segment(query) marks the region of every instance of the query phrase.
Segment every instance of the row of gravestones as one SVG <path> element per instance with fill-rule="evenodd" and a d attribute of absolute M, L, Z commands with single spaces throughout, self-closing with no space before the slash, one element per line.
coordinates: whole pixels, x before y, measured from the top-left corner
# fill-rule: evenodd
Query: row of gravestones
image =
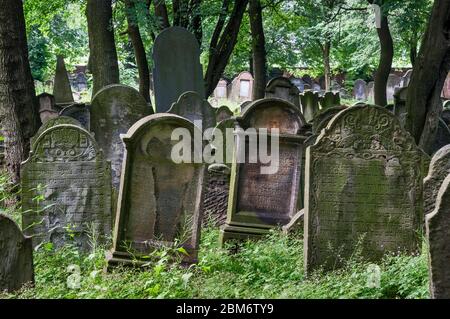
<path fill-rule="evenodd" d="M 386 90 L 386 97 L 389 102 L 393 102 L 395 93 L 400 88 L 408 86 L 412 72 L 410 69 L 403 77 L 399 77 L 398 75 L 394 74 L 390 74 L 388 78 Z M 361 79 L 357 79 L 354 84 L 353 92 L 353 96 L 356 100 L 361 101 L 365 101 L 374 102 L 374 81 L 368 83 Z"/>

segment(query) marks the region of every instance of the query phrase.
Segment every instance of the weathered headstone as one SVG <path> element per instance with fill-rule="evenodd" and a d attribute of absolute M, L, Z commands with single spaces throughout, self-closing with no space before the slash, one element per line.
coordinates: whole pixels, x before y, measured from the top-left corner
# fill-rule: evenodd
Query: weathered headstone
<path fill-rule="evenodd" d="M 245 71 L 240 73 L 237 77 L 235 77 L 230 85 L 230 89 L 229 98 L 233 101 L 240 103 L 247 101 L 251 101 L 253 92 L 253 84 L 254 80 L 252 74 L 249 72 Z"/>
<path fill-rule="evenodd" d="M 21 180 L 24 211 L 22 215 L 23 226 L 26 235 L 33 236 L 33 246 L 46 242 L 51 242 L 58 248 L 69 242 L 73 242 L 80 250 L 85 251 L 89 250 L 92 235 L 97 233 L 99 242 L 105 242 L 111 234 L 111 177 L 109 164 L 103 157 L 102 152 L 89 132 L 78 126 L 67 124 L 52 126 L 38 136 L 32 145 L 30 156 L 21 166 Z M 36 200 L 41 195 L 42 199 Z"/>
<path fill-rule="evenodd" d="M 374 90 L 375 83 L 372 81 L 367 84 L 367 98 L 369 103 L 374 103 L 375 99 L 375 95 Z"/>
<path fill-rule="evenodd" d="M 313 120 L 319 110 L 319 97 L 317 93 L 308 90 L 300 94 L 301 105 L 302 109 L 302 113 L 306 121 L 309 122 Z"/>
<path fill-rule="evenodd" d="M 450 181 L 450 175 L 446 175 L 444 180 L 440 187 L 436 198 L 435 209 L 425 217 L 427 239 L 429 246 L 429 264 L 430 294 L 432 299 L 450 299 L 450 269 L 449 265 L 450 261 Z"/>
<path fill-rule="evenodd" d="M 119 189 L 120 177 L 122 166 L 122 161 L 124 149 L 123 144 L 120 138 L 120 134 L 125 134 L 132 125 L 140 119 L 150 114 L 151 110 L 147 103 L 137 90 L 128 86 L 118 84 L 103 87 L 93 98 L 90 106 L 91 130 L 95 133 L 95 138 L 101 148 L 102 148 L 106 158 L 111 161 L 112 175 L 112 183 L 115 189 Z"/>
<path fill-rule="evenodd" d="M 251 101 L 247 101 L 243 102 L 240 106 L 241 113 L 240 111 L 241 115 L 242 114 L 244 110 L 247 106 L 251 104 Z"/>
<path fill-rule="evenodd" d="M 184 257 L 184 262 L 192 263 L 196 261 L 199 242 L 203 208 L 203 180 L 205 172 L 205 165 L 193 163 L 193 159 L 202 155 L 202 149 L 192 141 L 192 147 L 188 154 L 192 162 L 175 163 L 171 155 L 173 147 L 180 142 L 171 139 L 173 130 L 182 128 L 188 130 L 193 141 L 194 134 L 201 134 L 196 126 L 191 122 L 179 116 L 170 114 L 154 114 L 139 121 L 132 126 L 126 135 L 122 137 L 126 147 L 126 157 L 124 161 L 124 170 L 121 182 L 118 207 L 116 217 L 113 252 L 108 262 L 110 266 L 123 263 L 132 263 L 134 259 L 139 259 L 149 255 L 156 247 L 173 245 L 177 240 L 188 253 Z"/>
<path fill-rule="evenodd" d="M 438 127 L 434 141 L 431 147 L 430 148 L 430 154 L 432 155 L 444 146 L 450 144 L 450 129 L 447 125 L 443 120 L 442 118 L 439 118 Z"/>
<path fill-rule="evenodd" d="M 71 87 L 69 79 L 64 60 L 63 56 L 57 56 L 57 61 L 53 93 L 55 100 L 55 104 L 70 104 L 74 103 Z"/>
<path fill-rule="evenodd" d="M 339 93 L 330 92 L 330 91 L 324 93 L 323 97 L 320 98 L 319 101 L 322 109 L 326 109 L 332 107 L 340 105 L 340 98 Z"/>
<path fill-rule="evenodd" d="M 61 116 L 66 116 L 71 117 L 75 119 L 82 124 L 85 129 L 89 131 L 90 131 L 90 113 L 89 106 L 85 104 L 82 104 L 77 103 L 70 105 L 62 109 L 59 114 Z"/>
<path fill-rule="evenodd" d="M 361 101 L 366 101 L 367 99 L 367 82 L 361 79 L 357 79 L 354 83 L 354 88 L 353 92 L 354 96 L 355 99 Z"/>
<path fill-rule="evenodd" d="M 43 123 L 47 122 L 49 120 L 58 116 L 58 113 L 57 108 L 55 104 L 55 99 L 53 95 L 44 92 L 44 93 L 41 94 L 37 96 L 39 103 L 39 113 L 42 124 Z"/>
<path fill-rule="evenodd" d="M 208 101 L 204 99 L 195 92 L 184 92 L 179 98 L 176 103 L 173 104 L 167 113 L 175 114 L 183 117 L 189 120 L 194 123 L 201 123 L 202 131 L 203 131 L 209 128 L 214 128 L 216 125 L 216 118 L 215 109 L 210 105 Z"/>
<path fill-rule="evenodd" d="M 216 123 L 218 123 L 224 120 L 231 118 L 234 114 L 226 105 L 223 105 L 216 109 Z"/>
<path fill-rule="evenodd" d="M 304 84 L 305 84 L 301 78 L 298 78 L 292 77 L 290 80 L 297 88 L 299 91 L 299 92 L 303 92 L 305 89 Z"/>
<path fill-rule="evenodd" d="M 41 126 L 36 133 L 31 139 L 31 146 L 35 142 L 38 137 L 46 130 L 51 127 L 58 125 L 65 124 L 69 124 L 82 127 L 81 123 L 74 119 L 70 117 L 64 116 L 59 116 L 54 118 L 50 119 L 41 125 Z"/>
<path fill-rule="evenodd" d="M 226 225 L 221 229 L 220 238 L 220 243 L 235 239 L 257 238 L 268 233 L 269 229 L 279 225 L 286 225 L 297 212 L 300 204 L 299 198 L 300 180 L 302 173 L 301 161 L 305 137 L 298 134 L 305 122 L 298 108 L 292 104 L 282 100 L 273 98 L 258 100 L 249 105 L 241 116 L 237 118 L 237 141 L 234 153 L 236 157 L 232 164 L 230 192 Z M 261 172 L 261 168 L 268 165 L 261 163 L 260 155 L 250 153 L 249 141 L 250 137 L 242 131 L 251 128 L 257 129 L 267 128 L 269 141 L 272 137 L 272 129 L 279 129 L 279 163 L 270 163 L 276 166 L 278 170 L 272 174 L 265 174 Z M 245 154 L 245 163 L 237 162 L 237 156 Z M 249 160 L 250 156 L 254 156 L 255 161 Z M 258 149 L 262 146 L 258 144 Z"/>
<path fill-rule="evenodd" d="M 334 116 L 348 107 L 341 105 L 340 106 L 336 106 L 328 108 L 329 109 L 322 110 L 316 115 L 312 122 L 312 133 L 315 134 L 320 134 L 321 130 L 324 129 Z"/>
<path fill-rule="evenodd" d="M 34 282 L 33 253 L 31 238 L 24 236 L 16 223 L 5 215 L 0 214 L 0 292 L 6 291 L 8 292 L 12 292 L 19 289 L 25 284 Z"/>
<path fill-rule="evenodd" d="M 450 99 L 450 72 L 449 72 L 444 83 L 444 85 L 442 91 L 441 96 L 446 99 Z"/>
<path fill-rule="evenodd" d="M 277 77 L 270 80 L 267 85 L 265 91 L 265 97 L 268 98 L 274 97 L 275 98 L 279 98 L 287 101 L 293 104 L 298 107 L 300 107 L 300 103 L 299 96 L 300 92 L 296 86 L 287 78 L 283 77 Z"/>
<path fill-rule="evenodd" d="M 227 213 L 230 178 L 230 169 L 225 164 L 213 164 L 208 167 L 208 184 L 205 192 L 204 201 L 204 222 L 212 222 L 216 225 L 221 225 L 225 222 Z"/>
<path fill-rule="evenodd" d="M 411 78 L 413 70 L 411 69 L 412 70 L 408 70 L 402 78 L 401 86 L 404 87 L 410 86 L 409 85 Z"/>
<path fill-rule="evenodd" d="M 395 74 L 390 74 L 388 78 L 387 85 L 386 93 L 387 101 L 389 102 L 393 102 L 394 100 L 394 94 L 396 90 L 396 89 L 401 87 L 401 78 Z"/>
<path fill-rule="evenodd" d="M 214 91 L 213 96 L 216 98 L 220 98 L 224 99 L 228 97 L 227 90 L 228 82 L 224 79 L 220 79 Z"/>
<path fill-rule="evenodd" d="M 377 262 L 388 252 L 417 252 L 420 245 L 420 233 L 423 223 L 422 178 L 422 162 L 425 155 L 415 144 L 413 139 L 401 126 L 396 117 L 384 108 L 370 105 L 362 105 L 349 108 L 335 116 L 318 138 L 315 144 L 307 148 L 306 154 L 305 211 L 305 265 L 307 273 L 319 268 L 329 270 L 339 266 L 358 249 L 363 259 Z"/>
<path fill-rule="evenodd" d="M 396 115 L 400 122 L 402 126 L 404 126 L 406 122 L 406 117 L 407 113 L 406 106 L 406 100 L 408 91 L 408 87 L 402 87 L 404 88 L 397 89 L 394 95 L 394 114 Z"/>
<path fill-rule="evenodd" d="M 194 35 L 184 28 L 176 26 L 165 29 L 159 34 L 155 40 L 153 51 L 153 58 L 154 64 L 153 75 L 155 96 L 156 112 L 167 112 L 173 103 L 177 102 L 180 95 L 188 91 L 193 91 L 198 93 L 201 97 L 205 97 L 205 91 L 203 77 L 202 67 L 200 63 L 200 50 L 198 42 Z"/>

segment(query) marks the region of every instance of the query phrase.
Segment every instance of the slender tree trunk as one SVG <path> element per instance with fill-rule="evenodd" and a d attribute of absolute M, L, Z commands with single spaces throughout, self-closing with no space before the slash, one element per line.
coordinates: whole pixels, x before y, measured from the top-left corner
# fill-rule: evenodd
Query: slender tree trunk
<path fill-rule="evenodd" d="M 170 27 L 170 24 L 168 16 L 168 12 L 167 7 L 165 3 L 165 0 L 153 0 L 154 7 L 155 11 L 155 14 L 159 21 L 159 30 L 161 31 L 165 29 Z"/>
<path fill-rule="evenodd" d="M 387 105 L 387 100 L 386 91 L 388 79 L 392 68 L 392 64 L 394 51 L 393 42 L 389 27 L 388 20 L 387 16 L 382 13 L 381 22 L 381 28 L 378 28 L 377 31 L 380 43 L 380 59 L 378 68 L 375 77 L 374 92 L 375 104 L 383 106 Z"/>
<path fill-rule="evenodd" d="M 208 68 L 207 68 L 205 76 L 205 97 L 207 98 L 212 94 L 220 79 L 236 44 L 243 16 L 249 0 L 235 0 L 233 10 L 221 37 L 221 29 L 219 26 L 224 24 L 219 16 L 219 20 L 210 43 Z M 226 7 L 227 0 L 224 0 L 224 4 L 223 7 Z"/>
<path fill-rule="evenodd" d="M 331 91 L 331 71 L 330 60 L 331 42 L 327 41 L 323 47 L 323 55 L 324 67 L 325 87 L 325 91 Z"/>
<path fill-rule="evenodd" d="M 28 155 L 30 138 L 34 135 L 41 124 L 39 114 L 38 102 L 36 98 L 34 84 L 29 64 L 25 24 L 22 1 L 12 0 L 0 0 L 0 113 L 1 133 L 4 137 L 6 170 L 10 173 L 13 183 L 18 183 L 20 176 L 20 164 Z"/>
<path fill-rule="evenodd" d="M 139 91 L 148 103 L 151 103 L 150 94 L 150 73 L 145 48 L 141 36 L 137 19 L 135 4 L 135 0 L 125 0 L 128 26 L 128 34 L 134 49 L 134 53 L 138 69 L 139 77 Z"/>
<path fill-rule="evenodd" d="M 94 87 L 93 88 L 93 95 L 105 86 L 112 84 L 119 83 L 119 72 L 112 20 L 112 0 L 88 0 L 86 11 L 88 26 L 90 54 L 90 70 L 93 76 Z"/>
<path fill-rule="evenodd" d="M 411 65 L 414 67 L 417 56 L 418 44 L 419 41 L 417 37 L 414 36 L 410 41 L 410 51 L 409 53 Z"/>
<path fill-rule="evenodd" d="M 186 28 L 188 28 L 189 24 L 189 0 L 173 0 L 172 3 L 174 20 L 173 21 L 173 25 L 180 26 Z"/>
<path fill-rule="evenodd" d="M 440 96 L 449 68 L 450 32 L 450 2 L 446 0 L 435 0 L 431 15 L 423 41 L 418 55 L 415 64 L 409 87 L 406 104 L 407 111 L 406 124 L 406 128 L 412 135 L 418 144 L 423 147 L 429 153 L 429 146 L 434 139 L 439 117 L 442 107 Z"/>
<path fill-rule="evenodd" d="M 189 7 L 189 16 L 191 20 L 190 23 L 189 28 L 193 33 L 197 39 L 199 43 L 200 47 L 202 43 L 203 32 L 201 11 L 200 10 L 201 0 L 191 0 Z"/>
<path fill-rule="evenodd" d="M 265 36 L 264 33 L 262 11 L 260 0 L 249 0 L 249 11 L 250 23 L 252 38 L 252 73 L 254 78 L 253 91 L 253 100 L 264 98 L 267 79 L 266 72 L 267 68 L 266 63 Z"/>

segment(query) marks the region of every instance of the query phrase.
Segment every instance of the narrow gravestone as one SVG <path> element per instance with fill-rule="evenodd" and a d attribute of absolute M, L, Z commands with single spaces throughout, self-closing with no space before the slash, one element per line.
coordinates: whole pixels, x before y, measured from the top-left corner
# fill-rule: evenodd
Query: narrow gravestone
<path fill-rule="evenodd" d="M 406 106 L 406 100 L 408 91 L 408 87 L 397 89 L 394 95 L 394 114 L 396 115 L 400 122 L 402 126 L 404 126 L 406 122 L 406 117 L 407 113 Z"/>
<path fill-rule="evenodd" d="M 58 116 L 58 112 L 56 107 L 55 104 L 55 100 L 53 95 L 44 92 L 44 93 L 41 94 L 37 96 L 39 103 L 39 113 L 42 124 L 43 123 L 47 122 L 49 120 Z"/>
<path fill-rule="evenodd" d="M 226 79 L 221 78 L 218 83 L 213 93 L 214 98 L 221 99 L 226 99 L 228 95 L 227 89 L 228 85 L 228 83 Z"/>
<path fill-rule="evenodd" d="M 71 105 L 70 105 L 62 109 L 59 113 L 60 116 L 66 116 L 71 117 L 79 121 L 86 130 L 90 131 L 90 113 L 89 106 L 85 104 L 81 103 L 82 104 L 76 103 Z"/>
<path fill-rule="evenodd" d="M 247 101 L 243 102 L 240 106 L 241 114 L 243 113 L 245 108 L 252 103 L 250 102 L 252 101 Z"/>
<path fill-rule="evenodd" d="M 297 78 L 294 77 L 290 78 L 290 81 L 296 86 L 300 93 L 304 91 L 305 89 L 304 84 L 305 86 L 305 84 L 301 78 Z"/>
<path fill-rule="evenodd" d="M 33 145 L 37 138 L 46 130 L 51 127 L 58 125 L 65 124 L 69 124 L 82 127 L 81 123 L 74 119 L 70 117 L 64 116 L 59 116 L 54 118 L 50 119 L 42 125 L 41 126 L 38 130 L 36 134 L 32 137 L 30 141 L 31 145 Z"/>
<path fill-rule="evenodd" d="M 402 79 L 402 86 L 405 87 L 409 86 L 409 85 L 411 78 L 413 70 L 411 69 L 412 70 L 408 70 L 405 74 Z"/>
<path fill-rule="evenodd" d="M 201 97 L 205 97 L 205 91 L 203 77 L 202 67 L 200 63 L 200 50 L 198 42 L 194 35 L 182 27 L 175 26 L 166 29 L 159 34 L 155 41 L 153 49 L 153 59 L 154 63 L 153 76 L 155 96 L 156 112 L 167 112 L 173 103 L 177 102 L 180 95 L 188 91 L 193 91 L 198 93 Z"/>
<path fill-rule="evenodd" d="M 299 209 L 300 180 L 302 172 L 301 161 L 305 137 L 297 134 L 305 124 L 305 120 L 295 105 L 279 99 L 260 99 L 246 107 L 243 114 L 237 118 L 237 141 L 235 145 L 234 158 L 232 165 L 230 188 L 230 196 L 228 206 L 227 222 L 221 230 L 220 237 L 221 244 L 236 239 L 257 238 L 268 233 L 269 229 L 279 225 L 286 225 Z M 253 129 L 259 130 L 264 128 L 268 130 L 268 142 L 272 137 L 272 129 L 279 129 L 279 163 L 270 163 L 277 168 L 276 172 L 265 174 L 260 170 L 268 165 L 261 162 L 260 154 L 251 154 L 249 145 L 251 136 L 242 130 Z M 246 154 L 244 163 L 238 163 L 237 156 Z M 261 144 L 256 147 L 260 150 Z"/>
<path fill-rule="evenodd" d="M 325 92 L 325 93 L 319 100 L 322 110 L 325 109 L 340 105 L 340 98 L 339 93 L 329 92 Z"/>
<path fill-rule="evenodd" d="M 74 103 L 72 92 L 69 79 L 64 60 L 63 56 L 57 56 L 57 61 L 53 93 L 55 100 L 55 104 L 70 104 Z"/>
<path fill-rule="evenodd" d="M 354 84 L 354 91 L 353 89 L 354 98 L 359 101 L 366 101 L 367 99 L 367 84 L 364 80 L 360 79 L 357 79 Z"/>
<path fill-rule="evenodd" d="M 450 175 L 450 145 L 446 145 L 436 152 L 432 159 L 430 163 L 428 174 L 425 178 L 423 182 L 424 202 L 424 214 L 426 215 L 431 213 L 435 209 L 435 205 L 438 193 L 441 186 L 446 176 Z"/>
<path fill-rule="evenodd" d="M 401 78 L 395 74 L 390 74 L 388 78 L 386 92 L 387 101 L 389 102 L 393 102 L 394 100 L 394 96 L 396 89 L 397 89 L 401 87 Z"/>
<path fill-rule="evenodd" d="M 6 291 L 8 292 L 12 292 L 19 289 L 25 284 L 29 283 L 33 284 L 34 280 L 33 255 L 32 242 L 31 238 L 24 236 L 16 223 L 5 215 L 0 214 L 0 292 Z"/>
<path fill-rule="evenodd" d="M 270 80 L 267 85 L 265 91 L 265 97 L 268 98 L 274 97 L 275 98 L 279 98 L 287 101 L 291 103 L 300 108 L 300 103 L 299 96 L 300 92 L 296 86 L 287 78 L 283 77 L 277 77 Z"/>
<path fill-rule="evenodd" d="M 93 234 L 97 234 L 99 243 L 105 242 L 111 234 L 111 180 L 110 168 L 97 144 L 89 132 L 78 126 L 67 124 L 50 127 L 37 137 L 32 146 L 29 158 L 21 165 L 21 182 L 23 194 L 23 212 L 22 216 L 23 226 L 26 235 L 33 236 L 33 245 L 36 246 L 44 242 L 51 242 L 58 248 L 70 242 L 74 243 L 81 251 L 88 251 L 91 245 L 91 238 Z M 36 200 L 41 195 L 42 199 Z"/>
<path fill-rule="evenodd" d="M 194 159 L 202 154 L 201 145 L 191 145 L 191 150 L 183 155 L 190 156 L 191 162 L 177 163 L 171 158 L 173 147 L 180 142 L 171 139 L 172 133 L 175 129 L 183 129 L 188 131 L 193 141 L 194 134 L 201 134 L 197 127 L 191 122 L 179 116 L 170 114 L 157 114 L 146 117 L 134 124 L 123 138 L 126 148 L 126 154 L 123 176 L 121 182 L 118 207 L 116 217 L 113 250 L 108 262 L 110 266 L 121 264 L 130 264 L 149 255 L 156 247 L 165 246 L 172 246 L 177 242 L 186 250 L 187 255 L 183 256 L 183 262 L 192 263 L 196 261 L 199 242 L 203 208 L 203 180 L 205 172 L 205 165 L 193 163 Z"/>
<path fill-rule="evenodd" d="M 427 239 L 429 246 L 429 262 L 430 294 L 432 299 L 450 299 L 450 234 L 450 175 L 447 175 L 439 189 L 436 199 L 435 208 L 432 212 L 425 216 L 426 230 Z"/>
<path fill-rule="evenodd" d="M 105 155 L 106 159 L 111 161 L 112 175 L 112 184 L 117 190 L 120 182 L 120 177 L 122 166 L 122 161 L 124 149 L 123 144 L 120 138 L 120 134 L 125 134 L 132 125 L 140 119 L 152 113 L 150 107 L 137 90 L 128 86 L 118 84 L 114 84 L 103 88 L 92 99 L 90 111 L 91 123 L 91 130 L 95 133 L 95 138 Z"/>
<path fill-rule="evenodd" d="M 175 114 L 183 117 L 187 119 L 196 124 L 201 122 L 202 132 L 209 128 L 214 128 L 216 125 L 216 116 L 215 109 L 210 105 L 208 101 L 195 92 L 184 92 L 179 98 L 176 103 L 173 104 L 167 113 Z"/>
<path fill-rule="evenodd" d="M 439 118 L 438 127 L 435 138 L 430 149 L 430 154 L 432 155 L 444 146 L 450 144 L 450 130 L 449 128 L 442 118 Z"/>
<path fill-rule="evenodd" d="M 234 115 L 233 113 L 227 106 L 223 105 L 216 109 L 216 123 L 218 123 L 222 121 L 230 118 Z"/>
<path fill-rule="evenodd" d="M 305 227 L 305 261 L 306 273 L 319 268 L 329 270 L 339 266 L 358 249 L 363 259 L 378 262 L 386 252 L 417 252 L 420 245 L 420 233 L 423 223 L 422 178 L 422 162 L 425 155 L 415 144 L 413 139 L 401 126 L 395 116 L 382 107 L 366 105 L 352 107 L 339 113 L 322 132 L 313 146 L 308 147 L 306 152 Z"/>
<path fill-rule="evenodd" d="M 250 72 L 244 71 L 234 78 L 231 84 L 229 98 L 233 101 L 237 103 L 242 103 L 246 101 L 252 101 L 254 78 Z"/>
<path fill-rule="evenodd" d="M 229 193 L 230 175 L 230 169 L 224 164 L 219 164 L 211 164 L 208 168 L 208 184 L 205 192 L 204 201 L 204 223 L 209 222 L 219 226 L 223 225 L 226 219 Z"/>
<path fill-rule="evenodd" d="M 312 121 L 314 117 L 315 117 L 319 110 L 319 98 L 318 94 L 309 90 L 300 94 L 300 97 L 302 109 L 302 113 L 306 121 L 308 122 Z"/>
<path fill-rule="evenodd" d="M 372 81 L 367 84 L 367 99 L 369 103 L 375 103 L 375 93 L 374 91 L 375 87 L 375 83 L 376 82 Z"/>
<path fill-rule="evenodd" d="M 312 133 L 315 134 L 320 134 L 321 130 L 324 129 L 334 116 L 348 107 L 342 105 L 340 106 L 336 106 L 320 111 L 315 117 L 312 122 Z"/>

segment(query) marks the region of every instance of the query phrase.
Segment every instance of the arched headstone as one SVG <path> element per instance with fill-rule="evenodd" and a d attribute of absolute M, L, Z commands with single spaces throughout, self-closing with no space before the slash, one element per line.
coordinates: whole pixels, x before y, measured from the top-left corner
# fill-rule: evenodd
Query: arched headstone
<path fill-rule="evenodd" d="M 357 79 L 354 84 L 354 91 L 353 89 L 354 98 L 359 101 L 366 101 L 367 99 L 367 82 L 361 79 Z"/>
<path fill-rule="evenodd" d="M 41 125 L 37 132 L 31 139 L 30 143 L 33 145 L 37 138 L 46 130 L 51 127 L 58 125 L 64 124 L 68 124 L 82 127 L 81 123 L 74 119 L 70 117 L 66 116 L 59 116 L 49 120 Z"/>
<path fill-rule="evenodd" d="M 250 72 L 244 71 L 239 74 L 239 75 L 235 77 L 230 85 L 231 86 L 230 91 L 229 98 L 233 101 L 239 103 L 252 100 L 254 78 Z"/>
<path fill-rule="evenodd" d="M 287 101 L 293 104 L 298 107 L 300 107 L 300 103 L 299 96 L 300 92 L 296 86 L 287 78 L 283 77 L 277 77 L 270 80 L 267 85 L 265 91 L 265 98 L 279 98 Z"/>
<path fill-rule="evenodd" d="M 346 109 L 348 107 L 341 105 L 340 106 L 336 106 L 320 111 L 315 117 L 312 122 L 312 130 L 313 134 L 320 134 L 321 130 L 325 128 L 334 116 L 335 116 L 340 112 Z"/>
<path fill-rule="evenodd" d="M 216 123 L 218 123 L 224 120 L 231 118 L 234 114 L 226 105 L 223 105 L 216 109 Z"/>
<path fill-rule="evenodd" d="M 81 123 L 86 130 L 90 131 L 90 113 L 89 106 L 85 104 L 84 104 L 77 103 L 70 105 L 62 109 L 59 113 L 60 116 L 66 116 L 71 117 L 75 119 Z"/>
<path fill-rule="evenodd" d="M 300 98 L 302 110 L 302 113 L 306 121 L 308 122 L 312 121 L 314 117 L 315 117 L 319 110 L 319 97 L 317 93 L 309 90 L 308 90 L 300 94 Z"/>

